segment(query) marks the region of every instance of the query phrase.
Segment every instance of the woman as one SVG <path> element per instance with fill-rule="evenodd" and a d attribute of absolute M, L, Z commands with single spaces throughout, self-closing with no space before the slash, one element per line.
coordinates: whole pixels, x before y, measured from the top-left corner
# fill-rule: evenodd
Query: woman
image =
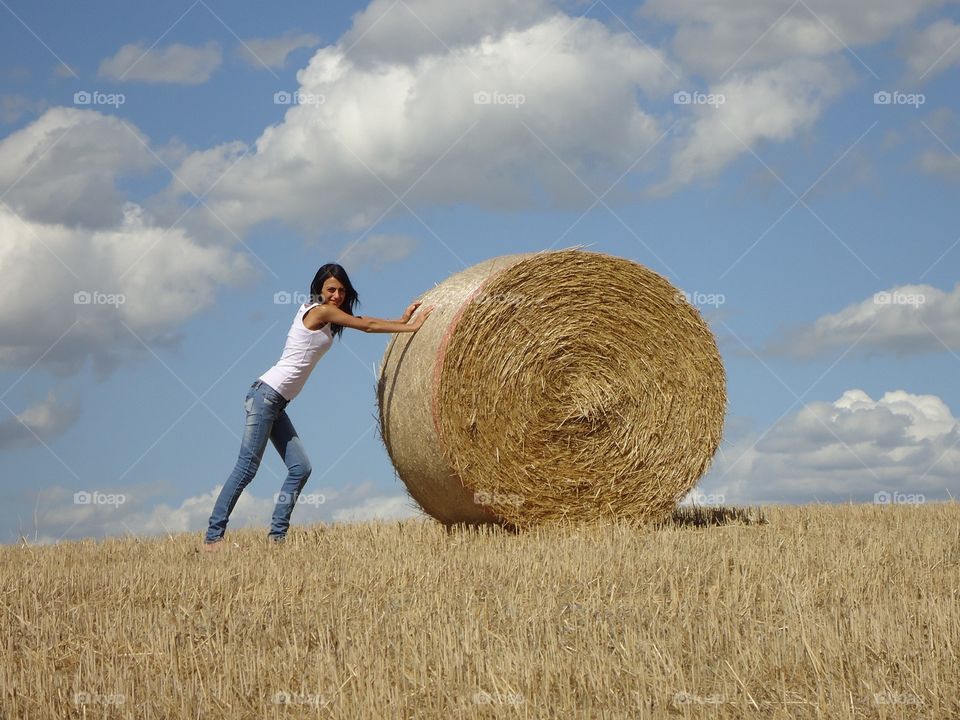
<path fill-rule="evenodd" d="M 312 470 L 302 443 L 285 411 L 286 406 L 299 393 L 317 362 L 331 346 L 334 336 L 340 336 L 344 327 L 375 333 L 417 332 L 432 311 L 432 307 L 423 308 L 416 320 L 410 321 L 420 302 L 413 302 L 398 321 L 352 315 L 358 296 L 342 266 L 331 263 L 321 266 L 310 286 L 310 302 L 299 307 L 293 320 L 280 360 L 252 384 L 245 399 L 246 425 L 238 459 L 234 469 L 219 495 L 210 518 L 204 546 L 209 551 L 224 546 L 223 538 L 229 517 L 241 493 L 256 474 L 269 438 L 285 463 L 288 473 L 277 500 L 269 534 L 272 540 L 279 542 L 285 538 L 294 505 Z"/>

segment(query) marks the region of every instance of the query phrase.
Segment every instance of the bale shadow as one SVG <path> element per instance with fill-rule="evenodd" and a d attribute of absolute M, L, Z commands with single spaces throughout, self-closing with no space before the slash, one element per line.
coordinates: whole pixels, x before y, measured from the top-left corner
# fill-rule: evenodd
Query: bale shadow
<path fill-rule="evenodd" d="M 521 529 L 505 521 L 478 521 L 474 522 L 451 522 L 441 523 L 448 535 L 470 535 L 495 534 L 518 535 L 523 532 Z"/>
<path fill-rule="evenodd" d="M 771 524 L 761 507 L 692 506 L 676 507 L 670 516 L 660 521 L 645 521 L 631 522 L 628 518 L 618 521 L 639 529 L 649 528 L 658 529 L 673 527 L 686 527 L 701 528 L 734 525 L 756 526 Z M 479 521 L 475 522 L 440 522 L 448 536 L 459 535 L 490 535 L 494 534 L 521 535 L 530 530 L 518 527 L 503 521 Z M 597 523 L 579 523 L 573 522 L 568 527 L 577 529 Z"/>
<path fill-rule="evenodd" d="M 767 525 L 769 521 L 760 507 L 708 507 L 693 505 L 694 506 L 677 507 L 670 517 L 658 523 L 658 527 L 695 527 L 699 528 L 734 524 L 747 525 Z"/>

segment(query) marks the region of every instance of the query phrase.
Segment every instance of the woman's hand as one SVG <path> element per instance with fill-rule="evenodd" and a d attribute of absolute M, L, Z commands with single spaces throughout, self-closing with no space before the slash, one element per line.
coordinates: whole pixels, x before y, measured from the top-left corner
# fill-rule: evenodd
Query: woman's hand
<path fill-rule="evenodd" d="M 403 314 L 401 318 L 401 322 L 405 323 L 409 322 L 411 317 L 416 310 L 421 304 L 421 302 L 417 301 L 410 304 Z"/>
<path fill-rule="evenodd" d="M 418 329 L 422 326 L 434 309 L 434 306 L 428 306 L 421 311 L 413 325 L 415 327 Z M 418 306 L 421 303 L 417 303 Z"/>

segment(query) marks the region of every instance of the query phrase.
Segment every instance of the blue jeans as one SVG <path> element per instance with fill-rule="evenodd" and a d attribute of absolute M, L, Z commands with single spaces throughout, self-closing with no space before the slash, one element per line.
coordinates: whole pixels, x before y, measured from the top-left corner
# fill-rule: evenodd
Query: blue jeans
<path fill-rule="evenodd" d="M 236 465 L 218 497 L 209 520 L 206 542 L 215 542 L 223 538 L 229 517 L 245 487 L 252 481 L 259 467 L 269 438 L 285 463 L 288 473 L 277 499 L 269 534 L 272 540 L 282 540 L 287 532 L 293 508 L 312 470 L 302 443 L 285 411 L 288 401 L 269 385 L 258 379 L 251 386 L 245 398 L 246 424 Z"/>

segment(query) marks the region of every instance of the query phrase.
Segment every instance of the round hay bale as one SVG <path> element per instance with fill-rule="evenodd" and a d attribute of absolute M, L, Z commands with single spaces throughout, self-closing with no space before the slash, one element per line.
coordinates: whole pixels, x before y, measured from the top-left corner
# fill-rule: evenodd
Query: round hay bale
<path fill-rule="evenodd" d="M 589 521 L 602 518 L 655 519 L 667 515 L 707 470 L 720 442 L 726 406 L 725 373 L 714 337 L 698 312 L 664 277 L 630 260 L 572 248 L 560 251 L 496 257 L 457 273 L 419 298 L 436 308 L 418 333 L 394 335 L 382 360 L 377 388 L 381 436 L 398 474 L 410 494 L 427 513 L 443 523 L 499 523 L 519 529 L 562 520 Z"/>

